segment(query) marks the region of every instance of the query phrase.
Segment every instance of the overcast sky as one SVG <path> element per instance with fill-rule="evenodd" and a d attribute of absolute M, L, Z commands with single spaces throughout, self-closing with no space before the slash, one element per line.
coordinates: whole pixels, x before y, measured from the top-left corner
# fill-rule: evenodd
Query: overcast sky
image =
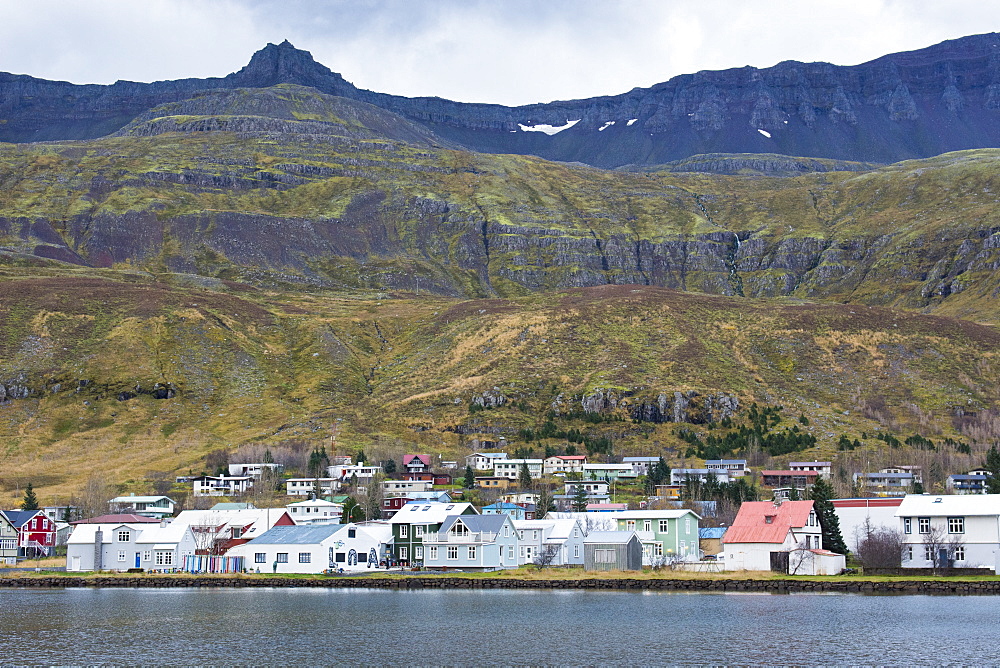
<path fill-rule="evenodd" d="M 765 68 L 783 60 L 820 61 L 849 65 L 971 34 L 1000 31 L 1000 3 L 989 0 L 602 0 L 0 0 L 0 70 L 78 83 L 110 83 L 120 79 L 143 81 L 225 75 L 241 68 L 258 48 L 287 39 L 359 87 L 407 96 L 434 95 L 456 100 L 491 102 L 512 105 L 622 93 L 638 86 L 649 86 L 679 74 L 749 65 Z"/>

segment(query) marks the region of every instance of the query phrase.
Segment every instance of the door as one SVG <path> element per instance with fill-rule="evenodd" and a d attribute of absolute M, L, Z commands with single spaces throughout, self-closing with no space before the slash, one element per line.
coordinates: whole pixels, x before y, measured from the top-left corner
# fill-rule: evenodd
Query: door
<path fill-rule="evenodd" d="M 789 552 L 770 552 L 770 566 L 772 571 L 784 573 L 788 573 L 789 565 Z"/>
<path fill-rule="evenodd" d="M 140 563 L 140 553 L 136 552 L 134 559 L 134 564 L 135 568 L 140 568 L 141 564 Z"/>
<path fill-rule="evenodd" d="M 72 566 L 71 570 L 76 571 L 80 571 L 81 557 L 78 555 L 74 555 L 72 558 Z"/>

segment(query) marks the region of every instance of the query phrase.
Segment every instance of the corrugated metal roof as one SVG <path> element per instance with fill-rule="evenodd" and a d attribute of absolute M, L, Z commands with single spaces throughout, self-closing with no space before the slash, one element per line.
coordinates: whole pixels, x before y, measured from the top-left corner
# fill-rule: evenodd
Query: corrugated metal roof
<path fill-rule="evenodd" d="M 1000 494 L 975 494 L 973 495 L 906 495 L 895 514 L 896 517 L 916 516 L 1000 516 Z"/>
<path fill-rule="evenodd" d="M 690 514 L 696 518 L 700 519 L 699 515 L 693 511 L 688 509 L 661 509 L 659 510 L 633 510 L 620 512 L 615 515 L 616 518 L 625 519 L 678 519 Z"/>
<path fill-rule="evenodd" d="M 252 540 L 251 544 L 277 544 L 296 545 L 317 544 L 328 538 L 348 525 L 340 524 L 324 525 L 275 526 Z"/>
<path fill-rule="evenodd" d="M 791 528 L 804 527 L 813 507 L 813 500 L 786 501 L 777 506 L 771 502 L 743 502 L 732 525 L 726 532 L 723 538 L 723 543 L 782 543 Z"/>
<path fill-rule="evenodd" d="M 636 536 L 636 532 L 630 531 L 593 531 L 583 540 L 587 544 L 625 544 L 629 542 Z"/>
<path fill-rule="evenodd" d="M 71 525 L 91 524 L 134 523 L 160 523 L 159 519 L 152 518 L 133 514 L 108 514 L 92 518 L 70 522 Z"/>
<path fill-rule="evenodd" d="M 443 523 L 439 532 L 446 533 L 457 520 L 461 520 L 464 525 L 472 532 L 498 533 L 509 516 L 502 514 L 492 514 L 490 515 L 457 515 L 449 516 Z"/>

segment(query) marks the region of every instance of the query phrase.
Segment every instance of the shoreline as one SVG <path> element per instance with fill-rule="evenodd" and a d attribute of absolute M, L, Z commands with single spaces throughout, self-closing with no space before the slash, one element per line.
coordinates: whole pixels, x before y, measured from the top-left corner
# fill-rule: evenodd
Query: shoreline
<path fill-rule="evenodd" d="M 17 588 L 291 588 L 338 588 L 414 590 L 474 589 L 604 590 L 613 591 L 796 593 L 841 593 L 1000 594 L 1000 580 L 884 580 L 742 579 L 607 578 L 568 579 L 563 578 L 533 579 L 439 576 L 435 575 L 387 577 L 354 576 L 290 578 L 252 575 L 158 575 L 122 576 L 109 575 L 69 576 L 49 576 L 37 574 L 32 576 L 0 577 L 0 589 Z"/>

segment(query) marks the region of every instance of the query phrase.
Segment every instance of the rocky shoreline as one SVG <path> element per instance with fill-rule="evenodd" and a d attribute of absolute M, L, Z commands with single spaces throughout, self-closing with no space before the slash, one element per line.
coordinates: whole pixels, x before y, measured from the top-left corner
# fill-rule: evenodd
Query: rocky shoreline
<path fill-rule="evenodd" d="M 523 589 L 704 592 L 807 593 L 854 593 L 987 594 L 1000 594 L 1000 580 L 981 581 L 940 580 L 856 581 L 717 579 L 633 579 L 629 578 L 589 579 L 550 579 L 470 578 L 442 576 L 364 577 L 333 577 L 295 578 L 250 576 L 146 576 L 135 577 L 100 576 L 94 577 L 0 577 L 0 588 L 255 588 L 270 587 L 301 588 L 306 587 L 411 590 L 430 589 Z"/>

